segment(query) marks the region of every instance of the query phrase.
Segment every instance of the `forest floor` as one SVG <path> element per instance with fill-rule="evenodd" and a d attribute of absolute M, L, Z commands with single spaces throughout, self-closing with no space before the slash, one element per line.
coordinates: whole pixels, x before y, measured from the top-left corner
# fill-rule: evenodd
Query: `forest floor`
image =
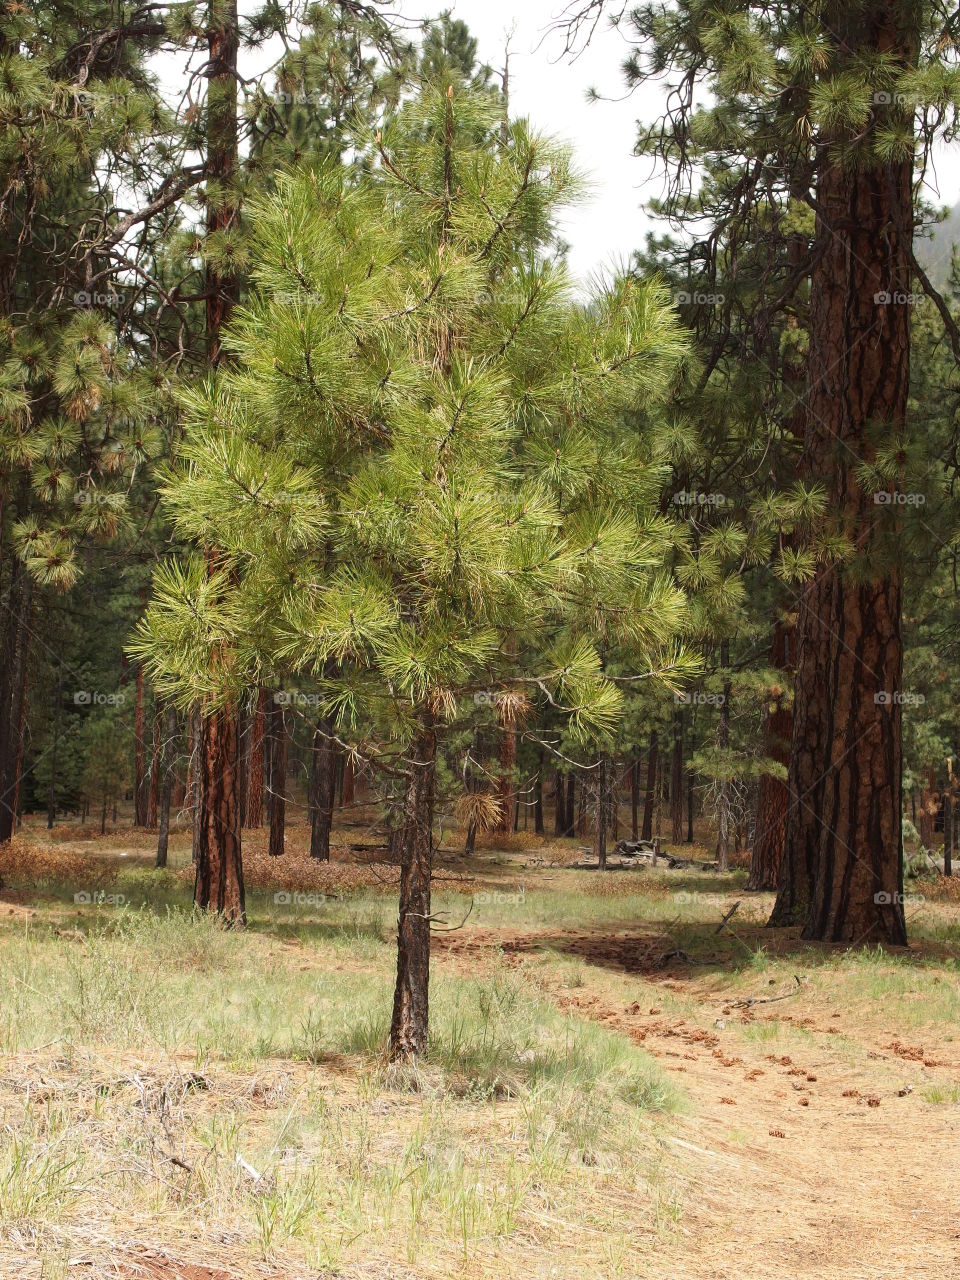
<path fill-rule="evenodd" d="M 466 862 L 442 849 L 434 906 L 450 927 L 434 935 L 430 1055 L 418 1069 L 391 1069 L 382 1056 L 392 993 L 396 874 L 356 832 L 342 827 L 331 864 L 309 862 L 306 828 L 291 828 L 284 859 L 267 859 L 262 832 L 244 840 L 250 928 L 230 933 L 190 916 L 187 836 L 174 838 L 170 870 L 152 870 L 150 833 L 30 827 L 0 857 L 0 1275 L 36 1280 L 189 1280 L 452 1277 L 541 1280 L 589 1277 L 894 1280 L 955 1275 L 960 1251 L 960 882 L 928 879 L 911 884 L 909 950 L 844 952 L 800 943 L 794 931 L 764 928 L 772 898 L 743 892 L 744 874 L 650 868 L 599 873 L 575 869 L 576 843 L 516 836 Z"/>

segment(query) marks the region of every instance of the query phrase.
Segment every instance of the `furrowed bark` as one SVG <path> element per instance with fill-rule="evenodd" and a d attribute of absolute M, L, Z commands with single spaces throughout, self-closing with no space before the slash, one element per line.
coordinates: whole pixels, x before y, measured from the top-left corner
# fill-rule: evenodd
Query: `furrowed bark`
<path fill-rule="evenodd" d="M 400 842 L 401 865 L 397 973 L 389 1049 L 391 1061 L 410 1059 L 426 1051 L 428 1031 L 432 846 L 432 830 L 436 761 L 436 732 L 431 720 L 425 720 L 409 748 L 409 769 Z"/>
<path fill-rule="evenodd" d="M 837 942 L 906 944 L 902 897 L 901 780 L 902 600 L 899 509 L 891 502 L 889 509 L 861 484 L 859 468 L 904 431 L 909 380 L 912 207 L 912 161 L 844 167 L 833 148 L 823 148 L 817 184 L 817 241 L 823 250 L 811 275 L 809 380 L 803 474 L 827 487 L 830 509 L 856 549 L 853 561 L 822 566 L 803 595 L 798 620 L 798 668 L 784 875 L 773 921 L 793 922 L 804 914 L 803 937 Z M 912 23 L 909 11 L 876 2 L 860 12 L 829 5 L 823 19 L 839 37 L 838 64 L 881 53 L 907 67 L 915 61 L 916 33 L 896 22 Z M 873 114 L 883 124 L 884 109 Z"/>
<path fill-rule="evenodd" d="M 237 796 L 238 745 L 236 713 L 230 708 L 216 711 L 202 718 L 198 753 L 201 821 L 198 829 L 194 902 L 197 908 L 213 913 L 233 927 L 245 924 L 245 897 L 243 881 Z"/>

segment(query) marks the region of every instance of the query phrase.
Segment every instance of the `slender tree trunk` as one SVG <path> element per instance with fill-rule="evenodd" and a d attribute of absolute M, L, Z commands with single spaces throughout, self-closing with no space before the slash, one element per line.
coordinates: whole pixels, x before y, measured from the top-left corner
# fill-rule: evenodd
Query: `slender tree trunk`
<path fill-rule="evenodd" d="M 33 580 L 18 558 L 14 563 L 9 595 L 7 632 L 3 666 L 0 672 L 0 844 L 10 839 L 15 829 L 19 791 L 24 715 L 29 654 L 30 626 L 32 614 Z"/>
<path fill-rule="evenodd" d="M 936 771 L 932 768 L 927 768 L 925 782 L 921 792 L 919 808 L 919 833 L 921 842 L 925 850 L 930 851 L 935 845 L 935 823 L 938 806 Z"/>
<path fill-rule="evenodd" d="M 499 756 L 498 793 L 500 804 L 500 814 L 495 830 L 505 835 L 512 829 L 514 822 L 515 799 L 513 778 L 517 757 L 517 732 L 513 724 L 505 724 L 502 729 Z"/>
<path fill-rule="evenodd" d="M 559 838 L 566 835 L 565 777 L 559 768 L 555 771 L 554 780 L 554 835 Z"/>
<path fill-rule="evenodd" d="M 802 478 L 824 485 L 834 526 L 845 532 L 857 554 L 849 561 L 821 566 L 803 594 L 798 617 L 798 662 L 784 870 L 773 921 L 787 923 L 805 916 L 803 937 L 849 943 L 907 942 L 902 899 L 901 772 L 901 511 L 894 505 L 880 511 L 869 488 L 861 485 L 862 465 L 871 461 L 878 446 L 891 448 L 904 431 L 909 380 L 910 306 L 900 301 L 913 287 L 907 252 L 912 235 L 912 160 L 908 159 L 874 167 L 843 165 L 833 145 L 821 147 L 817 188 L 816 261 L 811 275 L 809 384 Z M 881 57 L 915 64 L 916 32 L 898 29 L 898 21 L 913 22 L 909 11 L 877 2 L 864 8 L 828 4 L 822 20 L 836 35 L 840 65 Z M 889 125 L 887 115 L 901 113 L 895 103 L 874 111 L 870 131 Z M 896 127 L 911 127 L 904 113 Z"/>
<path fill-rule="evenodd" d="M 534 830 L 536 835 L 542 836 L 544 832 L 543 789 L 543 775 L 544 757 L 543 748 L 540 748 L 538 758 L 538 767 L 535 781 L 534 820 Z"/>
<path fill-rule="evenodd" d="M 653 729 L 650 739 L 647 764 L 647 775 L 645 792 L 641 839 L 645 841 L 651 841 L 653 834 L 653 820 L 654 798 L 658 770 L 659 748 L 657 731 Z"/>
<path fill-rule="evenodd" d="M 566 823 L 565 836 L 569 838 L 573 837 L 575 833 L 575 776 L 573 772 L 567 775 L 566 813 Z"/>
<path fill-rule="evenodd" d="M 607 788 L 609 820 L 608 825 L 611 838 L 615 845 L 619 839 L 619 817 L 620 799 L 621 765 L 616 759 L 608 761 L 608 784 Z"/>
<path fill-rule="evenodd" d="M 262 824 L 262 811 L 264 760 L 264 747 L 267 697 L 266 690 L 261 688 L 258 693 L 250 731 L 250 741 L 247 774 L 247 797 L 245 809 L 245 825 L 247 829 L 258 829 Z"/>
<path fill-rule="evenodd" d="M 733 822 L 731 784 L 724 767 L 724 775 L 721 780 L 717 809 L 718 833 L 717 848 L 718 871 L 725 872 L 729 869 L 730 838 Z M 730 738 L 730 703 L 731 681 L 725 677 L 723 685 L 723 701 L 721 706 L 717 737 L 717 745 L 721 755 L 728 750 Z M 725 639 L 721 642 L 720 653 L 720 664 L 723 669 L 728 669 L 730 664 L 729 641 Z"/>
<path fill-rule="evenodd" d="M 160 778 L 162 767 L 161 761 L 163 720 L 162 711 L 158 701 L 155 711 L 153 722 L 153 729 L 152 752 L 146 821 L 147 829 L 156 829 L 158 818 L 158 809 L 161 783 Z"/>
<path fill-rule="evenodd" d="M 104 797 L 101 810 L 100 834 L 105 835 L 106 822 L 108 806 L 108 802 L 106 797 Z"/>
<path fill-rule="evenodd" d="M 318 860 L 330 861 L 330 839 L 334 802 L 335 749 L 331 738 L 332 724 L 327 720 L 321 720 L 314 734 L 313 747 L 313 771 L 310 857 Z"/>
<path fill-rule="evenodd" d="M 670 793 L 671 807 L 672 839 L 675 844 L 681 843 L 683 836 L 683 746 L 684 716 L 682 708 L 678 708 L 674 714 Z"/>
<path fill-rule="evenodd" d="M 952 780 L 948 774 L 943 801 L 944 825 L 944 876 L 952 876 L 953 832 L 953 799 L 951 787 Z"/>
<path fill-rule="evenodd" d="M 192 839 L 192 862 L 196 864 L 201 820 L 201 777 L 202 771 L 200 758 L 202 730 L 202 721 L 199 709 L 194 705 L 189 714 L 188 747 L 188 759 L 186 781 L 187 799 L 191 817 Z"/>
<path fill-rule="evenodd" d="M 397 975 L 390 1038 L 390 1056 L 392 1060 L 407 1059 L 422 1053 L 427 1048 L 428 1026 L 432 853 L 432 832 L 437 740 L 433 722 L 426 718 L 409 748 L 409 775 L 406 792 L 402 833 Z"/>
<path fill-rule="evenodd" d="M 245 923 L 245 898 L 242 869 L 238 804 L 238 750 L 236 713 L 227 707 L 202 718 L 198 756 L 200 764 L 200 804 L 201 822 L 198 831 L 194 901 L 199 909 L 213 913 L 230 925 L 240 926 Z"/>
<path fill-rule="evenodd" d="M 156 860 L 156 868 L 163 868 L 167 866 L 171 804 L 172 800 L 175 774 L 177 727 L 177 716 L 175 706 L 171 703 L 166 707 L 165 718 L 164 741 L 161 756 L 157 756 L 158 764 L 162 756 L 164 774 L 159 807 L 158 824 L 158 840 Z"/>
<path fill-rule="evenodd" d="M 142 664 L 137 664 L 135 681 L 135 740 L 134 797 L 134 825 L 139 828 L 147 826 L 147 806 L 148 800 L 145 761 L 145 720 L 144 697 L 144 678 Z"/>
<path fill-rule="evenodd" d="M 269 855 L 273 857 L 281 856 L 284 852 L 285 840 L 286 777 L 288 741 L 283 708 L 280 703 L 273 701 L 270 706 L 270 738 L 271 758 L 269 807 L 270 819 Z"/>
<path fill-rule="evenodd" d="M 607 799 L 606 793 L 607 775 L 607 760 L 605 755 L 599 754 L 593 773 L 593 810 L 594 828 L 593 851 L 598 863 L 598 868 L 602 871 L 606 869 Z"/>
<path fill-rule="evenodd" d="M 58 750 L 62 711 L 62 693 L 63 665 L 61 661 L 58 670 L 58 675 L 56 701 L 54 716 L 50 779 L 48 793 L 47 830 L 52 829 L 55 824 L 56 814 L 56 794 L 58 759 Z"/>
<path fill-rule="evenodd" d="M 693 769 L 688 767 L 687 772 L 687 843 L 693 844 L 695 839 L 694 830 L 694 817 L 695 781 Z"/>
<path fill-rule="evenodd" d="M 348 751 L 344 754 L 343 767 L 343 807 L 348 808 L 355 804 L 355 784 L 354 761 L 352 752 Z"/>
<path fill-rule="evenodd" d="M 246 809 L 249 791 L 250 746 L 251 734 L 251 717 L 245 700 L 238 709 L 238 736 L 239 748 L 238 789 L 239 820 L 241 831 L 246 827 Z"/>
<path fill-rule="evenodd" d="M 638 754 L 633 758 L 630 771 L 631 813 L 631 839 L 636 842 L 639 838 L 639 807 L 640 785 L 640 758 Z"/>

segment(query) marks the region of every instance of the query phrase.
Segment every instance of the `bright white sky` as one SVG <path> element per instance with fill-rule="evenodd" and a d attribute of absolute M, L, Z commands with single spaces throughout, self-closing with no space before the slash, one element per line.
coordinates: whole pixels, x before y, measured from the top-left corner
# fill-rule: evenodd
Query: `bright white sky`
<path fill-rule="evenodd" d="M 633 156 L 637 119 L 652 121 L 660 114 L 665 93 L 663 84 L 646 86 L 642 92 L 625 96 L 621 66 L 630 49 L 624 37 L 605 22 L 599 25 L 592 42 L 574 61 L 563 54 L 563 35 L 549 29 L 571 0 L 387 0 L 386 11 L 400 14 L 409 25 L 407 35 L 413 39 L 417 23 L 447 8 L 466 23 L 478 41 L 478 58 L 500 71 L 508 32 L 513 28 L 510 64 L 510 113 L 529 117 L 535 126 L 572 145 L 578 167 L 590 183 L 589 195 L 564 216 L 560 231 L 570 246 L 570 267 L 582 282 L 603 268 L 626 261 L 633 250 L 643 246 L 646 232 L 653 224 L 641 207 L 663 191 L 662 174 L 654 171 L 649 160 Z M 954 205 L 960 197 L 960 143 L 938 152 L 934 187 L 928 184 L 927 197 L 933 204 Z M 183 68 L 172 55 L 158 60 L 162 81 L 176 96 L 183 84 Z M 279 48 L 261 50 L 251 66 L 249 53 L 242 69 L 247 75 L 274 62 Z M 259 0 L 238 0 L 241 17 L 258 7 Z M 592 86 L 611 101 L 590 102 L 587 95 Z M 621 0 L 612 0 L 611 9 L 620 9 Z"/>
<path fill-rule="evenodd" d="M 478 58 L 500 70 L 507 30 L 517 24 L 511 47 L 510 113 L 529 116 L 535 125 L 572 144 L 579 166 L 592 180 L 592 196 L 566 216 L 562 232 L 571 246 L 571 268 L 582 280 L 600 267 L 627 258 L 633 249 L 642 247 L 647 229 L 653 225 L 639 207 L 662 192 L 662 176 L 651 171 L 650 161 L 632 156 L 637 120 L 657 117 L 664 92 L 657 85 L 617 102 L 587 102 L 587 91 L 591 86 L 611 99 L 624 94 L 621 66 L 629 47 L 618 32 L 601 23 L 589 48 L 574 62 L 563 56 L 563 39 L 558 33 L 546 34 L 553 19 L 564 11 L 569 0 L 417 0 L 394 0 L 394 7 L 408 19 L 420 19 L 447 7 L 468 25 L 479 43 Z M 937 188 L 928 190 L 927 197 L 933 204 L 954 204 L 960 197 L 960 143 L 937 155 Z"/>
<path fill-rule="evenodd" d="M 529 117 L 534 125 L 573 146 L 577 165 L 590 182 L 590 194 L 561 219 L 561 233 L 571 246 L 570 267 L 583 280 L 602 267 L 628 259 L 631 251 L 641 247 L 652 223 L 639 206 L 662 191 L 662 183 L 649 161 L 632 156 L 639 116 L 655 116 L 661 95 L 654 87 L 624 99 L 624 83 L 620 68 L 630 49 L 621 35 L 602 22 L 590 46 L 574 61 L 564 55 L 563 35 L 549 30 L 553 19 L 564 11 L 566 0 L 445 0 L 394 0 L 395 9 L 407 19 L 435 16 L 438 10 L 449 8 L 455 17 L 464 20 L 479 43 L 478 58 L 500 73 L 507 33 L 516 25 L 510 48 L 510 114 Z M 586 95 L 591 87 L 617 101 L 589 102 Z"/>

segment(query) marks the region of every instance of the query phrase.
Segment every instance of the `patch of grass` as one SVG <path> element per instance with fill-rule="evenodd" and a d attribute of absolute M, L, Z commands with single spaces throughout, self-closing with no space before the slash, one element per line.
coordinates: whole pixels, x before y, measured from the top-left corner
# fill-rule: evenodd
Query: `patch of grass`
<path fill-rule="evenodd" d="M 960 1084 L 955 1083 L 948 1085 L 935 1084 L 924 1088 L 921 1092 L 922 1098 L 927 1102 L 934 1105 L 953 1104 L 960 1103 Z"/>

